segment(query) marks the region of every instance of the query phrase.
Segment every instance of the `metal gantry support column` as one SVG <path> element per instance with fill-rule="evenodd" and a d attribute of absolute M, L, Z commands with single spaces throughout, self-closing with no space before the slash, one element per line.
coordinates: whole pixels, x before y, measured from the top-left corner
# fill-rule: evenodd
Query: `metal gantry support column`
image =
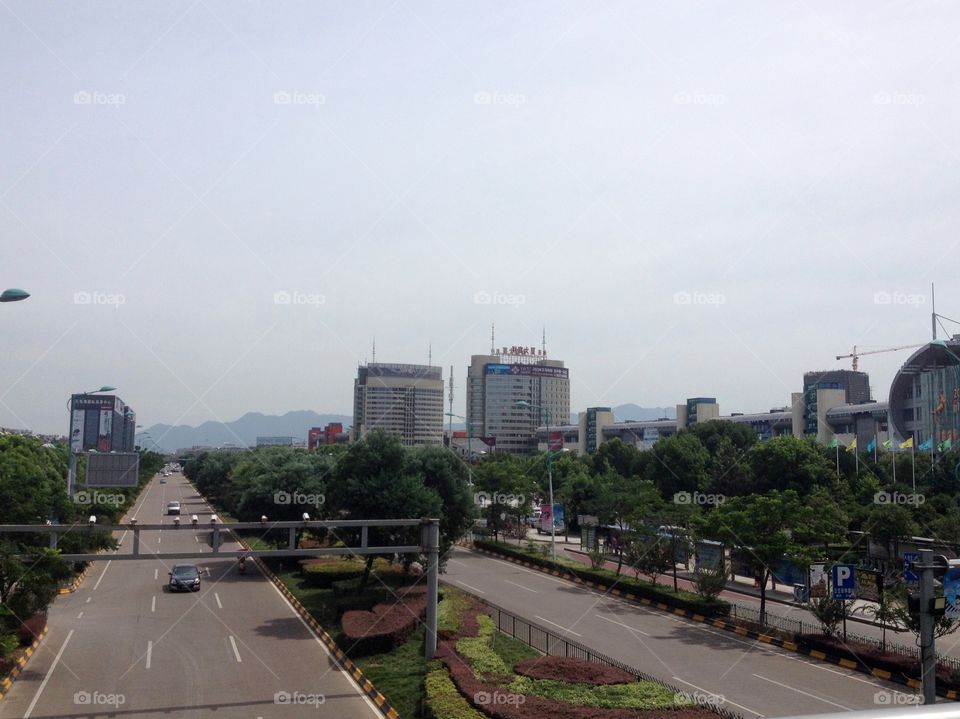
<path fill-rule="evenodd" d="M 936 656 L 934 634 L 934 625 L 935 619 L 932 613 L 932 606 L 934 598 L 934 576 L 933 551 L 928 549 L 921 549 L 919 553 L 921 566 L 920 597 L 920 637 L 921 659 L 921 675 L 924 704 L 936 704 Z"/>
<path fill-rule="evenodd" d="M 424 524 L 422 532 L 422 542 L 427 555 L 427 579 L 425 657 L 427 661 L 432 660 L 436 651 L 437 645 L 438 580 L 439 570 L 439 519 L 423 519 Z"/>

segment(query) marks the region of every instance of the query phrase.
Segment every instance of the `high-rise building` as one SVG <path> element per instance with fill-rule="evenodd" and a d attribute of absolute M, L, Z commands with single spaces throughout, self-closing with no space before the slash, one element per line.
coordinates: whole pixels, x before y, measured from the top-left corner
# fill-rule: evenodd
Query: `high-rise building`
<path fill-rule="evenodd" d="M 487 355 L 472 355 L 467 378 L 467 429 L 473 437 L 481 437 L 498 452 L 526 453 L 537 450 L 536 428 L 543 425 L 567 425 L 570 419 L 569 373 L 562 361 L 548 359 L 545 351 L 532 347 L 513 346 Z"/>
<path fill-rule="evenodd" d="M 134 451 L 134 440 L 136 416 L 132 408 L 127 407 L 120 398 L 114 395 L 92 394 L 74 394 L 71 398 L 71 449 L 77 453 L 92 450 L 100 452 L 123 452 Z"/>
<path fill-rule="evenodd" d="M 825 427 L 826 412 L 835 406 L 846 404 L 860 404 L 870 402 L 870 393 L 869 375 L 863 372 L 847 370 L 805 372 L 803 377 L 802 416 L 805 435 L 817 435 L 820 442 L 829 441 L 830 436 Z"/>
<path fill-rule="evenodd" d="M 358 368 L 358 374 L 354 387 L 354 439 L 361 439 L 371 430 L 380 429 L 400 437 L 403 443 L 410 446 L 439 445 L 443 444 L 443 394 L 444 390 L 441 367 L 405 364 L 369 363 Z"/>

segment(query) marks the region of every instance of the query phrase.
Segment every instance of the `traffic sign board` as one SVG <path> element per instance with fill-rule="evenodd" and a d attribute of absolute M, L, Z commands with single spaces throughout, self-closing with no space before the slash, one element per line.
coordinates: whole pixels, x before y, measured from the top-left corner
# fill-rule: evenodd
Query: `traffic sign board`
<path fill-rule="evenodd" d="M 911 567 L 912 564 L 919 563 L 920 559 L 919 553 L 915 552 L 904 552 L 903 570 L 904 580 L 910 583 L 915 583 L 919 582 L 919 576 L 915 573 Z"/>
<path fill-rule="evenodd" d="M 855 565 L 851 564 L 837 564 L 832 567 L 833 590 L 832 594 L 833 598 L 843 600 L 850 599 L 854 599 L 856 595 L 856 580 Z"/>

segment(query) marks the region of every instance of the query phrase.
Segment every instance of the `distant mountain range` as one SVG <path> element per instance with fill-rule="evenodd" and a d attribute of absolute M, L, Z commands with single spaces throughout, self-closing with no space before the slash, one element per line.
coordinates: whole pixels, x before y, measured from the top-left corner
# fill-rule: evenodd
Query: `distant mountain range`
<path fill-rule="evenodd" d="M 172 452 L 178 449 L 199 446 L 219 447 L 224 445 L 255 446 L 257 436 L 291 436 L 306 442 L 308 430 L 312 427 L 322 427 L 331 422 L 341 422 L 346 430 L 353 423 L 352 416 L 336 414 L 319 414 L 309 410 L 289 411 L 281 416 L 251 412 L 232 422 L 207 421 L 199 426 L 156 424 L 137 434 L 137 444 L 150 448 L 158 446 L 165 451 Z M 143 439 L 144 434 L 149 434 L 149 439 Z"/>
<path fill-rule="evenodd" d="M 199 426 L 156 424 L 137 434 L 137 444 L 151 448 L 157 447 L 167 452 L 198 446 L 220 447 L 225 445 L 244 446 L 255 446 L 257 436 L 289 436 L 306 441 L 308 429 L 312 427 L 322 427 L 331 422 L 341 422 L 345 429 L 352 425 L 352 416 L 336 414 L 319 414 L 310 410 L 289 411 L 281 416 L 251 412 L 234 421 L 226 422 L 207 421 Z M 612 408 L 617 421 L 632 421 L 675 417 L 675 408 L 656 407 L 646 408 L 633 404 L 624 404 Z M 572 425 L 578 422 L 578 414 L 572 413 L 570 419 Z M 452 424 L 454 429 L 463 430 L 464 424 L 460 422 Z"/>

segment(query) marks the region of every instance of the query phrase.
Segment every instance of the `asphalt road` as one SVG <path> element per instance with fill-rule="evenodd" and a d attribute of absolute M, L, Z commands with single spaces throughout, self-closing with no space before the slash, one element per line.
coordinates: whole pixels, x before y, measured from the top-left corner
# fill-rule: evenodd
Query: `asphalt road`
<path fill-rule="evenodd" d="M 76 593 L 56 598 L 49 611 L 49 634 L 0 705 L 0 717 L 48 718 L 85 717 L 241 718 L 254 719 L 330 716 L 368 719 L 381 715 L 334 662 L 326 650 L 273 585 L 248 562 L 246 576 L 238 575 L 234 559 L 176 560 L 200 565 L 203 583 L 199 592 L 169 593 L 166 588 L 169 559 L 97 561 Z M 182 476 L 175 473 L 163 485 L 154 477 L 127 518 L 136 517 L 140 523 L 173 522 L 164 511 L 168 500 L 181 500 L 184 525 L 194 513 L 208 523 L 211 511 Z M 211 551 L 209 531 L 172 529 L 141 532 L 141 551 Z M 128 551 L 133 535 L 123 534 L 120 552 Z M 225 543 L 224 549 L 241 549 L 236 543 Z"/>
<path fill-rule="evenodd" d="M 882 708 L 888 698 L 893 703 L 911 701 L 899 686 L 814 660 L 664 612 L 638 606 L 514 564 L 457 548 L 449 560 L 443 580 L 493 603 L 524 618 L 665 681 L 692 694 L 697 693 L 749 718 L 835 712 L 845 710 Z"/>

